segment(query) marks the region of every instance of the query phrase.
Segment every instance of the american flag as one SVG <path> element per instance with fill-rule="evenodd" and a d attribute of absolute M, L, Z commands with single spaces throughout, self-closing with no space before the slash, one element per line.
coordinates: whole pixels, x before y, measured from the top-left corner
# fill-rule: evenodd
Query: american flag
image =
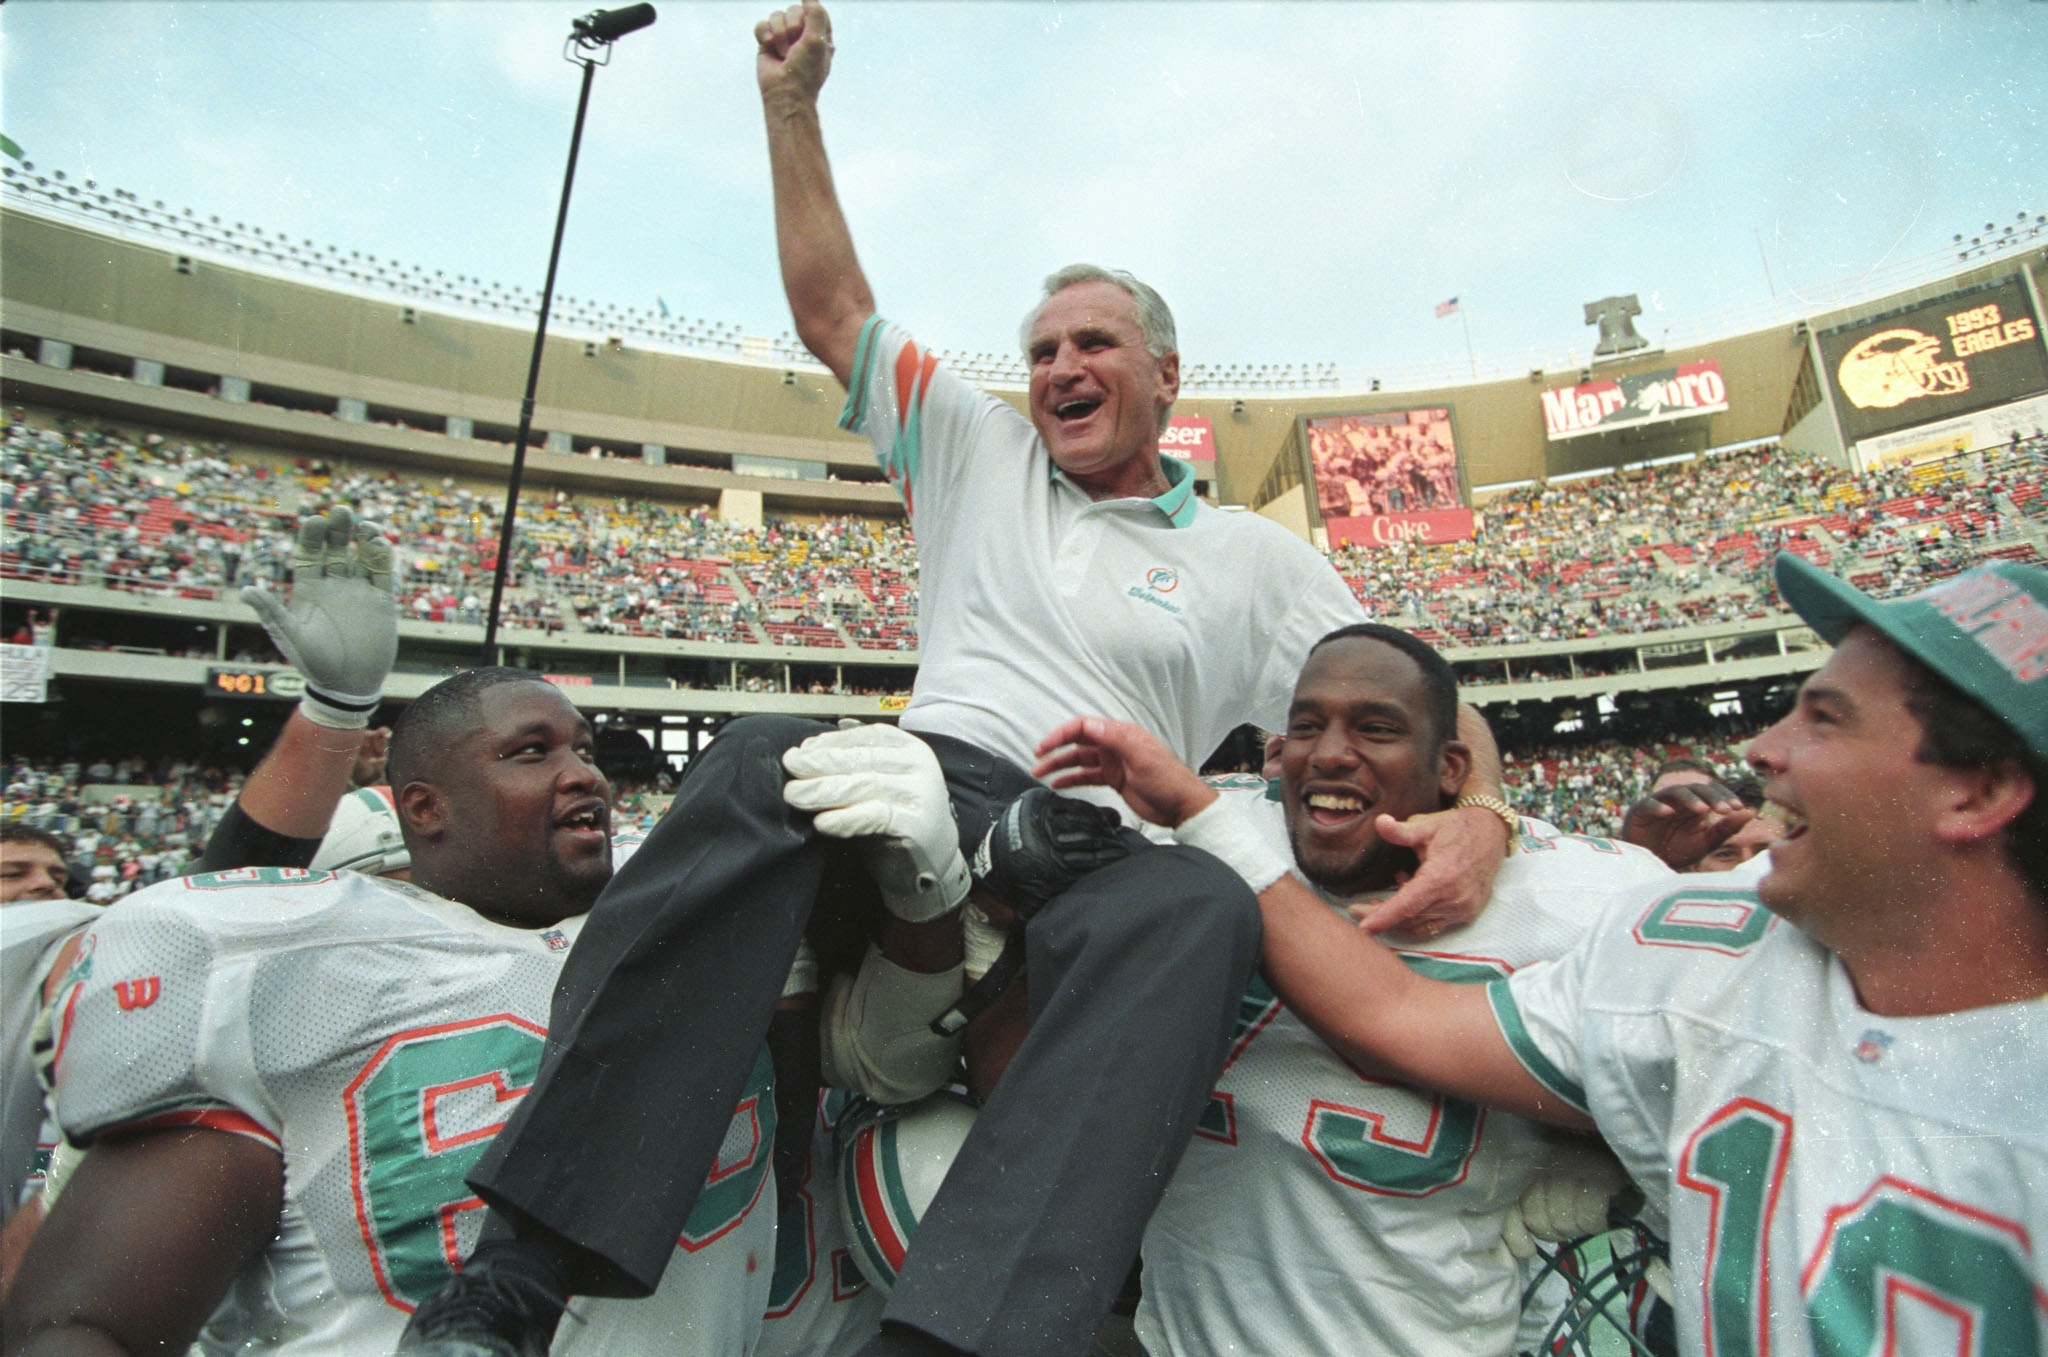
<path fill-rule="evenodd" d="M 1459 299 L 1455 296 L 1435 306 L 1435 316 L 1440 319 L 1459 311 L 1460 307 Z"/>

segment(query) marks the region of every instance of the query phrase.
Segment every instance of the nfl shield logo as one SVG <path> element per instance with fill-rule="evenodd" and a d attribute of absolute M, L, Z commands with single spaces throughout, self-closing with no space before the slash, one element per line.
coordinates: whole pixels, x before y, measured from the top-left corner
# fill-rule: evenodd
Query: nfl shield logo
<path fill-rule="evenodd" d="M 1867 1029 L 1853 1050 L 1856 1059 L 1864 1063 L 1873 1064 L 1881 1060 L 1894 1040 L 1889 1034 L 1877 1029 Z"/>
<path fill-rule="evenodd" d="M 543 930 L 539 935 L 551 951 L 566 951 L 570 946 L 570 941 L 563 932 L 558 929 Z"/>

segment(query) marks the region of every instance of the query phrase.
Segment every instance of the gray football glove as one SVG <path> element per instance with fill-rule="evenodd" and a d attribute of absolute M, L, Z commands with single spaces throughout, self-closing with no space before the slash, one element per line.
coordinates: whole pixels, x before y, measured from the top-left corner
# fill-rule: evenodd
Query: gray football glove
<path fill-rule="evenodd" d="M 307 682 L 300 709 L 312 722 L 335 729 L 365 729 L 377 705 L 397 651 L 394 550 L 390 542 L 369 522 L 357 524 L 349 507 L 339 507 L 301 521 L 296 541 L 289 604 L 261 587 L 244 588 L 240 597 L 255 612 L 276 647 Z"/>

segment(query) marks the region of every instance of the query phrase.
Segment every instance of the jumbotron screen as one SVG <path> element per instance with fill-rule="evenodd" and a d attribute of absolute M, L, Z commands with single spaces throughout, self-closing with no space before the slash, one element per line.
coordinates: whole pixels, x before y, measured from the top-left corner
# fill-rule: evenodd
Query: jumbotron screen
<path fill-rule="evenodd" d="M 1462 507 L 1455 437 L 1448 408 L 1437 408 L 1313 417 L 1303 421 L 1320 510 L 1325 520 L 1368 517 Z"/>
<path fill-rule="evenodd" d="M 1948 295 L 1893 314 L 1822 332 L 1818 338 L 1822 361 L 1835 395 L 1843 438 L 1849 442 L 1999 405 L 2048 390 L 2048 356 L 2025 286 L 2018 276 Z"/>

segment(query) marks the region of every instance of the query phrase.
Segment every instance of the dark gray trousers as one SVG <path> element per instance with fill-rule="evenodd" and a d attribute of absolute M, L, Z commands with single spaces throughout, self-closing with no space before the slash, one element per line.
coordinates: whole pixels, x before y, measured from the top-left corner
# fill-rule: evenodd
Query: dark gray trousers
<path fill-rule="evenodd" d="M 885 1317 L 993 1357 L 1083 1351 L 1134 1260 L 1144 1227 L 1185 1147 L 1224 1056 L 1239 998 L 1257 959 L 1257 902 L 1234 874 L 1196 850 L 1146 850 L 1086 878 L 1029 922 L 1027 948 L 1032 1027 L 921 1224 Z M 469 1180 L 492 1208 L 543 1226 L 591 1255 L 577 1288 L 590 1294 L 642 1294 L 653 1289 L 713 1160 L 771 1017 L 836 843 L 782 802 L 781 752 L 827 726 L 789 717 L 752 717 L 731 723 L 691 766 L 669 812 L 595 906 L 558 983 L 541 1075 Z M 997 810 L 1032 784 L 1021 768 L 958 741 L 929 737 L 946 772 L 965 851 L 971 851 Z"/>

